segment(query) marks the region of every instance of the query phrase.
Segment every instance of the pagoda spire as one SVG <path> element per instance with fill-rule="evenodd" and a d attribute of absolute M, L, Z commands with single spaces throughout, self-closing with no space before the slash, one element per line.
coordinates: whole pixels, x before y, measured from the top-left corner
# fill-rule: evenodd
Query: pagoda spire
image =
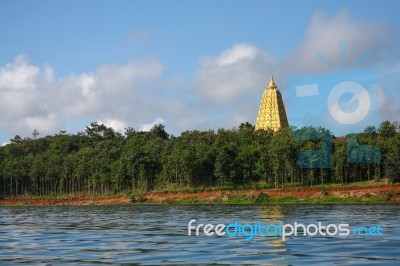
<path fill-rule="evenodd" d="M 271 89 L 277 89 L 277 87 L 274 81 L 273 76 L 271 76 L 271 79 L 268 87 Z"/>
<path fill-rule="evenodd" d="M 268 86 L 263 93 L 258 114 L 256 123 L 255 130 L 271 130 L 276 131 L 282 128 L 288 128 L 289 126 L 284 105 L 282 98 L 282 96 L 275 83 L 272 76 Z"/>

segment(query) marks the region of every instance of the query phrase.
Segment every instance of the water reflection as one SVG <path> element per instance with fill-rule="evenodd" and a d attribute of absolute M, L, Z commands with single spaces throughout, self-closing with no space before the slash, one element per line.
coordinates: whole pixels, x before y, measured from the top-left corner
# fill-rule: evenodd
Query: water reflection
<path fill-rule="evenodd" d="M 274 224 L 278 223 L 280 221 L 284 221 L 283 206 L 279 205 L 263 205 L 259 208 L 261 216 L 259 220 L 265 225 L 273 223 Z M 285 243 L 280 236 L 267 236 L 269 235 L 265 236 L 266 240 L 266 245 L 270 247 L 278 247 L 281 249 L 274 249 L 275 252 L 284 252 L 288 250 L 286 249 L 281 247 L 285 247 L 286 245 Z M 272 234 L 275 233 L 271 230 L 270 231 Z"/>

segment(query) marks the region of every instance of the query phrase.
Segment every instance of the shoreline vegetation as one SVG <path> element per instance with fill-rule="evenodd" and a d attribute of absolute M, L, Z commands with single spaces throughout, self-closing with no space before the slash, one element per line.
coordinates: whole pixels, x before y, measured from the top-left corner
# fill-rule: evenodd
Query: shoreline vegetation
<path fill-rule="evenodd" d="M 277 189 L 247 189 L 239 190 L 193 189 L 169 191 L 159 191 L 144 193 L 139 192 L 116 195 L 99 195 L 95 196 L 79 195 L 65 195 L 40 197 L 36 196 L 27 196 L 9 197 L 0 199 L 0 206 L 76 206 L 99 205 L 166 205 L 237 204 L 258 204 L 262 205 L 275 204 L 400 204 L 400 184 L 379 184 L 371 185 L 368 183 L 360 182 L 344 186 L 326 186 L 305 187 Z"/>
<path fill-rule="evenodd" d="M 59 205 L 124 204 L 270 204 L 293 203 L 375 203 L 398 202 L 400 175 L 400 123 L 384 121 L 379 128 L 369 127 L 360 133 L 337 137 L 329 130 L 321 127 L 283 128 L 275 132 L 260 130 L 255 131 L 254 126 L 247 122 L 241 124 L 239 128 L 202 131 L 187 131 L 176 137 L 167 133 L 163 124 L 156 125 L 148 132 L 138 131 L 128 127 L 123 135 L 102 124 L 91 123 L 84 132 L 69 134 L 64 132 L 39 138 L 39 132 L 35 129 L 31 138 L 16 136 L 6 145 L 0 147 L 0 205 Z"/>

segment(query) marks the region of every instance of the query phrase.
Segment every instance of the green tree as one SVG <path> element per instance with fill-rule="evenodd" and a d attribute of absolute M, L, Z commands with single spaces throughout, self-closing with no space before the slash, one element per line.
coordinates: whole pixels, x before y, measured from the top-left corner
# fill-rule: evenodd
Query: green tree
<path fill-rule="evenodd" d="M 391 182 L 395 183 L 400 182 L 400 145 L 397 145 L 394 150 L 388 157 L 387 164 L 386 169 L 387 167 L 386 173 Z"/>

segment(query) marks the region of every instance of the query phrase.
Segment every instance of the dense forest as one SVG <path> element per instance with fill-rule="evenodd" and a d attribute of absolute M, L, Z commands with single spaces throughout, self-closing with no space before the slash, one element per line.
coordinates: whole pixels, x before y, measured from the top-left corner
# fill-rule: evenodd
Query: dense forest
<path fill-rule="evenodd" d="M 183 132 L 180 137 L 170 136 L 162 125 L 156 125 L 148 132 L 138 132 L 129 127 L 123 135 L 104 125 L 93 123 L 83 132 L 75 134 L 68 134 L 63 131 L 56 135 L 37 138 L 40 133 L 35 130 L 32 138 L 22 138 L 18 135 L 11 139 L 11 143 L 0 148 L 0 196 L 73 194 L 78 193 L 93 195 L 98 194 L 127 193 L 131 191 L 169 190 L 185 188 L 232 188 L 269 187 L 274 188 L 335 183 L 346 183 L 388 177 L 393 182 L 398 182 L 400 178 L 400 139 L 399 124 L 386 121 L 381 124 L 379 128 L 369 127 L 362 133 L 335 138 L 329 130 L 322 128 L 308 127 L 287 129 L 276 132 L 262 131 L 254 131 L 254 127 L 248 123 L 242 123 L 239 128 L 229 130 L 221 129 L 217 131 L 191 131 Z"/>

